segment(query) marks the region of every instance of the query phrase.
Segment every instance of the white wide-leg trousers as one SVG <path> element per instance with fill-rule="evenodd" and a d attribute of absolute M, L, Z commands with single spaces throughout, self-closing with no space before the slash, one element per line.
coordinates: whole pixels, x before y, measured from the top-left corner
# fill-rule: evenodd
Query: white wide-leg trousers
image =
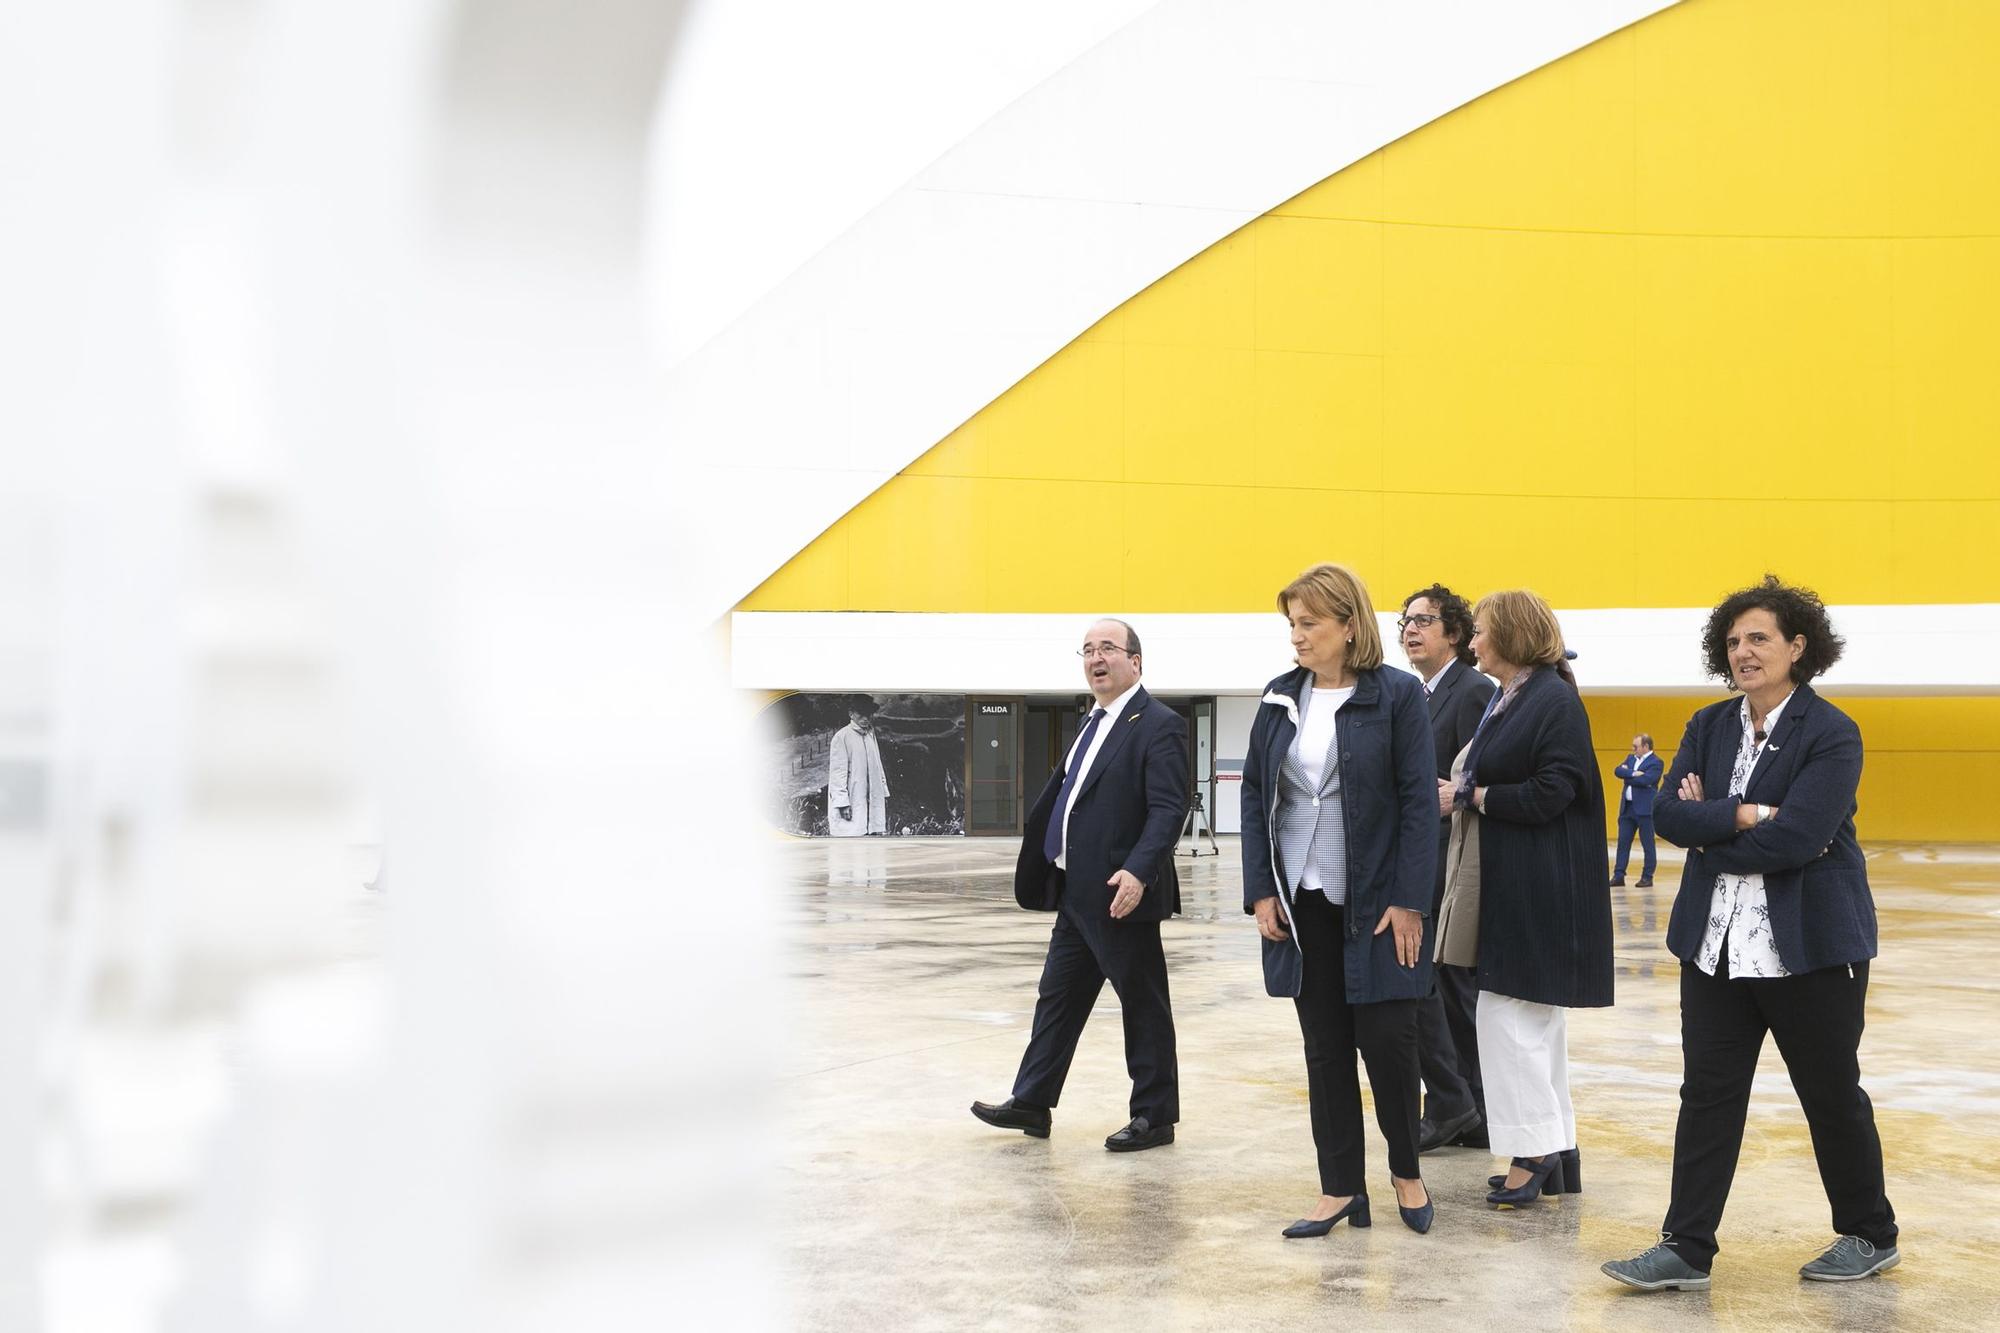
<path fill-rule="evenodd" d="M 1570 1096 L 1567 1062 L 1566 1010 L 1482 991 L 1476 1010 L 1476 1029 L 1485 1089 L 1487 1131 L 1492 1153 L 1508 1157 L 1536 1157 L 1576 1146 L 1575 1118 Z"/>

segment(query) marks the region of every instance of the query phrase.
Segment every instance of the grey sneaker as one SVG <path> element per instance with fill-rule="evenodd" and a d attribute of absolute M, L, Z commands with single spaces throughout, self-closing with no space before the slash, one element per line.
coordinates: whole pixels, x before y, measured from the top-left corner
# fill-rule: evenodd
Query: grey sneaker
<path fill-rule="evenodd" d="M 1818 1281 L 1852 1281 L 1862 1279 L 1895 1266 L 1900 1258 L 1897 1247 L 1878 1248 L 1862 1238 L 1842 1235 L 1825 1252 L 1799 1269 L 1803 1278 Z"/>
<path fill-rule="evenodd" d="M 1600 1270 L 1620 1283 L 1645 1291 L 1656 1291 L 1665 1289 L 1704 1290 L 1711 1286 L 1711 1275 L 1694 1268 L 1665 1245 L 1658 1245 L 1631 1259 L 1605 1262 Z"/>

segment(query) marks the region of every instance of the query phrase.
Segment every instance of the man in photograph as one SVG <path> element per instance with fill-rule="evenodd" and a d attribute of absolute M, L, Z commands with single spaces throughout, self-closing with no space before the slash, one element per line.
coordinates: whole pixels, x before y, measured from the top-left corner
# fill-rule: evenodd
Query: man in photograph
<path fill-rule="evenodd" d="M 829 749 L 827 798 L 829 833 L 837 838 L 887 834 L 886 805 L 888 787 L 875 725 L 876 704 L 864 695 L 849 703 L 849 723 L 833 734 Z"/>

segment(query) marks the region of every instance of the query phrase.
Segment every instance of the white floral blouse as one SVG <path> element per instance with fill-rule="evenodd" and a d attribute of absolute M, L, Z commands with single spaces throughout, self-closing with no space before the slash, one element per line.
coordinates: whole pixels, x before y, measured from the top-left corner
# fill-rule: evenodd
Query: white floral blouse
<path fill-rule="evenodd" d="M 1771 931 L 1768 906 L 1762 874 L 1738 875 L 1724 872 L 1718 875 L 1713 889 L 1706 932 L 1695 961 L 1704 974 L 1715 975 L 1726 940 L 1730 978 L 1776 978 L 1790 975 L 1780 960 Z M 1727 795 L 1741 797 L 1790 695 L 1765 717 L 1765 743 L 1758 743 L 1752 726 L 1747 698 L 1741 704 L 1741 738 Z"/>

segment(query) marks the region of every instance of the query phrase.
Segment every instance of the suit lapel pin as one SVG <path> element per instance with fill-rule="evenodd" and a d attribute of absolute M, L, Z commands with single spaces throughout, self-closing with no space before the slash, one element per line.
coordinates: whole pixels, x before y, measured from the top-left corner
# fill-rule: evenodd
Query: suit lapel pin
<path fill-rule="evenodd" d="M 1129 716 L 1127 720 L 1130 721 L 1136 721 L 1140 717 L 1140 713 L 1136 712 Z"/>

